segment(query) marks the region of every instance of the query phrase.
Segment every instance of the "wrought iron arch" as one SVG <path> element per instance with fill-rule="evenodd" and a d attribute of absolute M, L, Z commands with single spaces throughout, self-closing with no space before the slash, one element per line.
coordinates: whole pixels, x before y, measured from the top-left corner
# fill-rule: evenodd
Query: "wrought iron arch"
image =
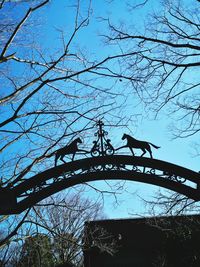
<path fill-rule="evenodd" d="M 92 181 L 103 180 L 117 180 L 115 179 L 135 181 L 160 186 L 174 191 L 184 195 L 196 201 L 200 201 L 200 174 L 191 170 L 170 163 L 155 159 L 150 158 L 118 155 L 114 155 L 115 150 L 111 144 L 110 139 L 106 139 L 105 137 L 107 133 L 102 129 L 103 124 L 100 121 L 98 124 L 99 128 L 97 135 L 98 139 L 94 143 L 93 147 L 90 152 L 92 157 L 69 162 L 52 168 L 38 174 L 15 184 L 11 184 L 9 188 L 0 188 L 0 214 L 13 214 L 21 212 L 47 197 L 66 188 L 79 184 Z"/>

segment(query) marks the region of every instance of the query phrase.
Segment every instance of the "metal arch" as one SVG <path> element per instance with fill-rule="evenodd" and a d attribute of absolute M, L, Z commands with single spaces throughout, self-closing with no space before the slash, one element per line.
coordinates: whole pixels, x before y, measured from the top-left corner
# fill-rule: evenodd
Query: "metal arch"
<path fill-rule="evenodd" d="M 200 189 L 199 191 L 200 174 L 191 170 L 163 161 L 149 158 L 117 155 L 113 155 L 109 156 L 97 157 L 88 158 L 70 162 L 47 170 L 32 177 L 16 185 L 9 189 L 1 189 L 0 196 L 0 214 L 10 214 L 19 213 L 32 206 L 43 199 L 59 191 L 81 183 L 100 180 L 109 180 L 120 179 L 147 183 L 163 187 L 177 192 L 197 201 L 200 201 Z M 5 206 L 5 200 L 7 204 Z"/>
<path fill-rule="evenodd" d="M 123 147 L 127 147 L 127 144 L 115 150 L 111 143 L 111 140 L 106 138 L 108 134 L 103 128 L 104 125 L 102 121 L 98 121 L 96 125 L 99 129 L 95 134 L 96 138 L 90 151 L 90 152 L 84 151 L 91 154 L 91 158 L 87 158 L 70 162 L 47 170 L 32 177 L 23 178 L 23 181 L 17 178 L 6 187 L 0 189 L 0 215 L 13 214 L 19 213 L 32 206 L 43 199 L 59 191 L 81 183 L 99 180 L 112 180 L 117 179 L 135 181 L 157 185 L 174 191 L 184 195 L 196 201 L 200 201 L 200 174 L 191 170 L 163 161 L 149 158 L 130 156 L 114 155 L 116 151 Z M 73 153 L 73 159 L 76 152 L 81 151 L 78 147 L 75 147 Z M 153 147 L 158 148 L 154 144 Z M 145 142 L 139 142 L 140 144 Z"/>

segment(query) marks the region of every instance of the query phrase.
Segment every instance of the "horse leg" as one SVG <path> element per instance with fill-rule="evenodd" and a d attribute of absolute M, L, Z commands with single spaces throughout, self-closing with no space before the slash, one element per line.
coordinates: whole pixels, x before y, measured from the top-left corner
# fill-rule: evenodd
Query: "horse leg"
<path fill-rule="evenodd" d="M 72 161 L 73 161 L 76 153 L 75 151 L 72 156 Z"/>
<path fill-rule="evenodd" d="M 61 155 L 60 160 L 65 163 L 66 163 L 63 158 L 64 158 L 65 155 Z"/>
<path fill-rule="evenodd" d="M 141 158 L 146 152 L 147 151 L 143 148 L 140 149 L 144 152 L 141 154 Z"/>
<path fill-rule="evenodd" d="M 133 155 L 134 157 L 135 155 L 132 147 L 129 147 L 129 148 L 131 151 Z"/>
<path fill-rule="evenodd" d="M 147 149 L 149 153 L 151 158 L 153 158 L 151 148 L 149 149 Z"/>
<path fill-rule="evenodd" d="M 59 158 L 59 155 L 57 154 L 55 154 L 55 166 L 57 166 L 57 162 Z"/>
<path fill-rule="evenodd" d="M 148 145 L 146 148 L 149 153 L 151 158 L 153 158 L 151 148 L 149 144 Z"/>

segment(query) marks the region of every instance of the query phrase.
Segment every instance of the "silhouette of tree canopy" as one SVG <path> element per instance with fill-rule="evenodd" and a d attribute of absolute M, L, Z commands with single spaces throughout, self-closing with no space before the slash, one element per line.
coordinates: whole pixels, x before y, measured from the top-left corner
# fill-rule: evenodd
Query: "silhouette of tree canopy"
<path fill-rule="evenodd" d="M 126 86 L 130 85 L 136 96 L 140 98 L 148 111 L 156 117 L 162 116 L 167 113 L 172 122 L 170 129 L 171 134 L 176 138 L 190 137 L 195 135 L 197 137 L 200 130 L 200 107 L 200 97 L 199 93 L 200 81 L 198 73 L 200 66 L 200 24 L 199 1 L 192 1 L 168 0 L 160 1 L 161 5 L 155 6 L 154 11 L 150 9 L 151 1 L 138 1 L 138 5 L 129 2 L 129 9 L 133 19 L 130 23 L 114 23 L 111 19 L 107 20 L 110 32 L 104 35 L 106 43 L 120 48 L 123 52 L 125 56 L 119 59 L 120 68 L 120 72 L 116 73 L 109 73 L 114 76 L 119 75 Z M 178 214 L 186 212 L 198 212 L 199 208 L 198 204 L 191 200 L 176 193 L 166 192 L 160 190 L 154 200 L 148 203 L 154 211 L 154 215 L 158 213 L 158 209 L 161 214 Z M 140 8 L 143 10 L 149 7 L 150 12 L 145 21 L 140 23 L 141 27 L 135 22 L 138 18 L 137 13 Z M 199 144 L 195 143 L 196 154 L 199 155 Z M 128 57 L 125 55 L 129 53 Z"/>
<path fill-rule="evenodd" d="M 107 43 L 115 45 L 121 49 L 125 55 L 132 52 L 132 55 L 119 60 L 121 65 L 121 72 L 118 73 L 125 82 L 131 85 L 135 94 L 144 102 L 147 107 L 157 115 L 162 110 L 166 110 L 171 117 L 176 121 L 173 126 L 173 132 L 176 137 L 187 137 L 196 134 L 200 131 L 199 122 L 199 91 L 200 81 L 198 73 L 200 65 L 200 47 L 199 43 L 200 39 L 200 26 L 199 3 L 195 0 L 188 2 L 189 1 L 171 0 L 166 0 L 162 2 L 162 11 L 159 5 L 156 11 L 151 13 L 144 22 L 144 26 L 138 27 L 137 24 L 133 25 L 128 25 L 113 23 L 109 20 L 110 33 L 105 36 Z M 133 18 L 137 17 L 138 10 L 133 4 L 131 10 Z M 147 7 L 151 1 L 141 1 L 141 8 Z"/>
<path fill-rule="evenodd" d="M 18 266 L 23 267 L 31 266 L 35 267 L 42 266 L 52 266 L 53 262 L 52 245 L 50 239 L 47 235 L 43 234 L 36 234 L 36 235 L 28 237 L 27 238 L 24 243 L 20 254 Z"/>
<path fill-rule="evenodd" d="M 0 249 L 0 258 L 4 267 L 6 263 L 15 266 L 66 266 L 71 264 L 71 266 L 81 267 L 83 263 L 83 249 L 85 249 L 84 238 L 84 225 L 86 221 L 105 218 L 102 204 L 85 198 L 82 195 L 83 191 L 76 191 L 76 193 L 70 194 L 64 197 L 60 195 L 50 197 L 37 205 L 26 215 L 22 225 L 16 232 L 14 237 L 10 238 Z M 102 229 L 98 229 L 99 233 L 101 234 L 99 239 L 96 238 L 96 246 L 100 248 L 103 251 L 107 251 L 110 253 L 114 253 L 116 249 L 114 242 L 104 242 L 107 237 L 107 233 Z M 4 222 L 4 224 L 10 233 L 13 226 L 18 224 L 15 218 L 14 222 L 10 217 L 10 221 Z M 4 230 L 1 234 L 1 238 L 5 235 Z"/>
<path fill-rule="evenodd" d="M 58 29 L 47 20 L 48 11 L 52 11 L 54 3 L 60 7 L 63 3 L 55 1 L 40 1 L 2 1 L 0 8 L 1 17 L 0 28 L 2 39 L 0 46 L 0 64 L 1 68 L 0 75 L 1 86 L 3 89 L 0 93 L 0 109 L 1 115 L 0 122 L 1 146 L 0 144 L 1 160 L 0 164 L 1 172 L 1 184 L 4 186 L 13 181 L 17 182 L 31 175 L 37 170 L 37 172 L 52 165 L 51 160 L 55 151 L 68 144 L 78 135 L 84 135 L 84 131 L 94 126 L 95 121 L 105 113 L 121 111 L 121 104 L 117 101 L 124 96 L 117 88 L 112 89 L 116 81 L 110 78 L 105 84 L 101 84 L 99 71 L 106 72 L 106 65 L 120 55 L 109 56 L 89 55 L 81 45 L 82 35 L 88 27 L 89 34 L 91 10 L 90 1 L 86 2 L 76 1 L 71 8 L 65 8 L 72 18 L 70 22 L 65 20 L 67 14 L 63 14 L 63 25 Z M 56 40 L 56 44 L 48 43 L 51 38 Z M 120 121 L 118 117 L 115 122 Z"/>
<path fill-rule="evenodd" d="M 0 167 L 1 171 L 0 180 L 0 186 L 5 187 L 15 185 L 41 171 L 54 165 L 55 151 L 67 145 L 77 137 L 83 137 L 85 132 L 93 128 L 97 119 L 108 113 L 109 118 L 114 118 L 114 123 L 122 122 L 122 103 L 126 98 L 121 89 L 115 86 L 118 82 L 118 78 L 107 77 L 107 82 L 102 83 L 101 79 L 105 79 L 103 73 L 107 73 L 106 66 L 121 55 L 99 53 L 99 46 L 93 45 L 94 52 L 91 51 L 91 44 L 85 36 L 91 35 L 90 22 L 92 12 L 91 1 L 74 1 L 72 6 L 64 6 L 64 2 L 44 0 L 30 1 L 16 1 L 0 1 L 0 13 L 1 17 L 0 26 L 1 39 L 0 48 L 0 81 L 2 89 L 0 93 Z M 19 232 L 27 217 L 33 211 L 29 209 L 26 213 L 13 218 L 2 217 L 3 224 L 8 224 L 0 241 L 0 245 L 9 244 Z M 48 17 L 51 13 L 63 20 L 63 25 L 55 26 L 59 20 L 50 21 Z M 83 143 L 83 147 L 88 144 Z M 70 20 L 65 18 L 69 16 Z M 87 39 L 87 43 L 83 43 Z M 119 112 L 119 116 L 115 115 Z"/>

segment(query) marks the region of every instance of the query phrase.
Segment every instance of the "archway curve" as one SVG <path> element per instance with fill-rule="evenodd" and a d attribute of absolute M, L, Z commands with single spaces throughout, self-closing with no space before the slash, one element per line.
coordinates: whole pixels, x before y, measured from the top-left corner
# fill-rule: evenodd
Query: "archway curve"
<path fill-rule="evenodd" d="M 171 163 L 149 158 L 117 155 L 111 156 L 104 156 L 88 158 L 70 162 L 47 170 L 23 181 L 7 190 L 4 195 L 11 204 L 6 207 L 0 207 L 0 214 L 8 214 L 19 213 L 32 206 L 43 199 L 66 188 L 86 182 L 101 180 L 124 180 L 135 181 L 160 186 L 177 192 L 197 201 L 200 201 L 200 189 L 199 191 L 200 174 L 191 170 L 175 165 Z"/>

